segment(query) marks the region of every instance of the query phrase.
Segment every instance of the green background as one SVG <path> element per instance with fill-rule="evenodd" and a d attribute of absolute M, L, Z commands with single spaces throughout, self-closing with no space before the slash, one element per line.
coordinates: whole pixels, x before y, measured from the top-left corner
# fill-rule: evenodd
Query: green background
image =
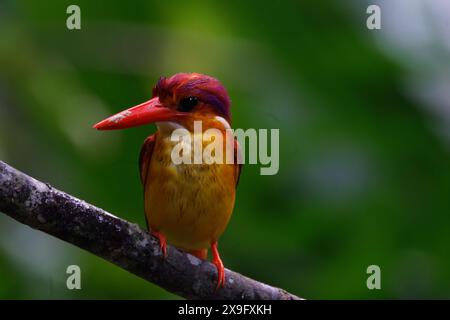
<path fill-rule="evenodd" d="M 18 1 L 0 2 L 0 159 L 43 181 L 144 227 L 142 191 L 138 175 L 137 158 L 143 140 L 155 130 L 152 125 L 118 132 L 98 132 L 90 127 L 104 117 L 151 98 L 151 89 L 161 74 L 167 76 L 180 72 L 200 72 L 219 78 L 230 92 L 235 128 L 280 128 L 280 171 L 275 176 L 260 176 L 260 165 L 246 165 L 242 173 L 233 217 L 219 244 L 226 267 L 309 299 L 450 298 L 450 166 L 448 130 L 450 98 L 447 92 L 450 42 L 448 25 L 424 13 L 441 11 L 437 0 L 418 8 L 417 0 L 406 10 L 405 1 L 372 1 L 382 6 L 382 30 L 367 30 L 366 1 L 74 1 Z M 95 256 L 29 228 L 0 215 L 0 299 L 115 298 L 162 299 L 177 297 Z M 67 265 L 78 264 L 82 271 L 82 290 L 66 290 Z M 81 30 L 66 29 L 66 8 L 73 3 L 81 7 Z M 381 290 L 368 290 L 366 268 L 373 263 L 381 267 Z M 417 25 L 432 31 L 422 34 Z M 414 14 L 427 17 L 416 21 Z"/>

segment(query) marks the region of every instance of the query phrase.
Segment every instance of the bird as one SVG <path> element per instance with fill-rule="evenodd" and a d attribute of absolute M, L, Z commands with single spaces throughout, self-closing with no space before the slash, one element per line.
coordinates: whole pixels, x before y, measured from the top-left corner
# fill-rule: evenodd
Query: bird
<path fill-rule="evenodd" d="M 220 163 L 183 163 L 175 164 L 170 156 L 175 144 L 171 137 L 176 129 L 185 129 L 190 136 L 195 139 L 195 121 L 201 121 L 203 132 L 214 127 L 225 140 L 227 130 L 231 130 L 231 102 L 225 87 L 215 78 L 199 73 L 178 73 L 170 77 L 160 77 L 152 92 L 152 99 L 116 114 L 94 125 L 95 130 L 114 130 L 128 128 L 155 123 L 158 131 L 145 139 L 139 158 L 140 179 L 144 190 L 144 208 L 147 227 L 150 233 L 158 239 L 163 258 L 167 258 L 167 243 L 172 245 L 203 260 L 207 259 L 208 248 L 212 250 L 212 262 L 217 268 L 216 290 L 225 285 L 225 270 L 218 248 L 218 241 L 228 225 L 235 203 L 236 190 L 242 169 L 241 152 L 237 139 L 232 137 L 233 161 Z M 187 148 L 188 156 L 193 156 L 194 148 Z M 208 142 L 201 136 L 202 145 Z"/>

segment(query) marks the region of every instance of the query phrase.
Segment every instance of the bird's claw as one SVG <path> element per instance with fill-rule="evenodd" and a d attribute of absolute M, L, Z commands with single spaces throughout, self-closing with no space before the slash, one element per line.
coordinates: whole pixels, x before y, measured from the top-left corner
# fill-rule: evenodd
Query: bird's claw
<path fill-rule="evenodd" d="M 167 256 L 167 244 L 165 236 L 161 233 L 155 231 L 151 231 L 151 234 L 157 238 L 158 238 L 160 246 L 160 247 L 164 260 Z"/>
<path fill-rule="evenodd" d="M 219 254 L 217 246 L 217 242 L 216 242 L 211 246 L 213 257 L 212 263 L 216 266 L 218 274 L 218 277 L 216 286 L 215 290 L 217 291 L 219 288 L 224 287 L 225 283 L 225 273 L 224 266 Z"/>

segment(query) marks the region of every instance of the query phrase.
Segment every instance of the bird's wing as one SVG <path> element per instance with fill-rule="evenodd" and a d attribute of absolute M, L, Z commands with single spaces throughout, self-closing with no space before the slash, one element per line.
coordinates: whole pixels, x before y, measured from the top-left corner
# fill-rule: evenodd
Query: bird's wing
<path fill-rule="evenodd" d="M 145 189 L 145 185 L 147 178 L 148 171 L 150 164 L 150 163 L 154 149 L 157 133 L 154 133 L 156 134 L 150 136 L 145 140 L 140 152 L 139 161 L 140 176 L 141 182 Z M 146 214 L 144 214 L 147 227 L 148 230 L 150 230 L 149 223 L 148 219 Z"/>
<path fill-rule="evenodd" d="M 144 186 L 145 185 L 147 174 L 151 159 L 155 144 L 156 138 L 156 132 L 155 134 L 150 136 L 145 140 L 140 152 L 139 161 L 140 176 L 141 182 Z"/>
<path fill-rule="evenodd" d="M 235 137 L 234 144 L 234 162 L 236 170 L 235 172 L 236 186 L 238 185 L 243 165 L 241 149 L 239 143 L 237 139 Z"/>

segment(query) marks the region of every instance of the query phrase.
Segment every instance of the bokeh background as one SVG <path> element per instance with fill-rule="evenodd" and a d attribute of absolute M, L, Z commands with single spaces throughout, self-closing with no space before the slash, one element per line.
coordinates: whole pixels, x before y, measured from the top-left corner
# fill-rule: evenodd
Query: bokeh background
<path fill-rule="evenodd" d="M 310 299 L 450 298 L 450 4 L 449 0 L 321 1 L 63 1 L 1 0 L 0 5 L 0 159 L 41 180 L 144 227 L 142 192 L 138 176 L 137 159 L 142 141 L 155 130 L 153 125 L 119 132 L 96 132 L 90 126 L 108 115 L 148 99 L 159 76 L 182 72 L 201 72 L 219 78 L 228 89 L 233 101 L 234 128 L 280 128 L 280 170 L 276 176 L 260 176 L 258 164 L 245 166 L 240 182 L 234 216 L 220 243 L 222 257 L 229 268 Z M 0 299 L 118 298 L 163 299 L 177 297 L 82 250 L 17 223 L 0 214 Z M 66 266 L 78 264 L 82 271 L 82 290 L 66 290 Z M 382 30 L 366 29 L 367 5 L 379 4 L 382 11 Z M 81 7 L 81 30 L 71 31 L 66 28 L 66 8 L 72 3 Z M 381 290 L 366 289 L 366 268 L 373 263 L 381 267 Z"/>

